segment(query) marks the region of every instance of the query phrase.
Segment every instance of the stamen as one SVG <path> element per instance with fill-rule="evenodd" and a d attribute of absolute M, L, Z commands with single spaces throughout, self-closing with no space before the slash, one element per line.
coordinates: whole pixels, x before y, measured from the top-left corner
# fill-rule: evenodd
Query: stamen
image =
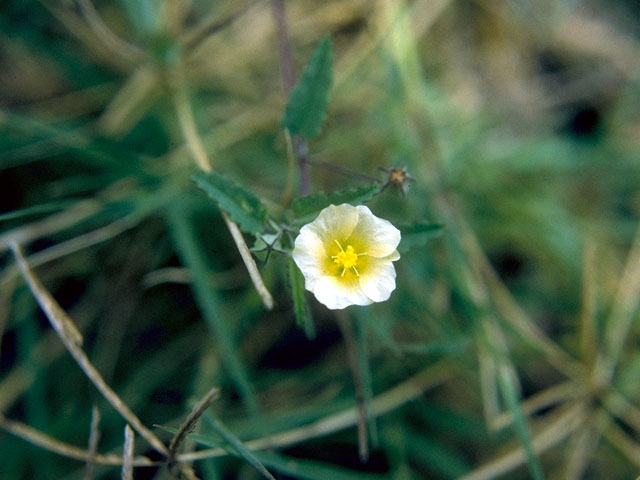
<path fill-rule="evenodd" d="M 359 277 L 359 273 L 355 266 L 352 267 L 357 277 Z"/>

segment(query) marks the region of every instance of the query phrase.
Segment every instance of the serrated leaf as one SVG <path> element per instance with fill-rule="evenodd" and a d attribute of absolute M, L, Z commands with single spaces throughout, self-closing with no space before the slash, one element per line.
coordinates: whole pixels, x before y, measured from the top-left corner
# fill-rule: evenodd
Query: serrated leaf
<path fill-rule="evenodd" d="M 308 64 L 303 71 L 301 79 L 292 90 L 289 97 L 281 124 L 293 134 L 300 134 L 308 140 L 314 138 L 319 132 L 326 115 L 330 90 L 332 82 L 332 43 L 329 36 L 325 36 L 317 46 Z"/>
<path fill-rule="evenodd" d="M 232 220 L 237 223 L 240 229 L 248 233 L 256 234 L 262 231 L 264 222 L 267 220 L 267 211 L 265 207 L 257 197 L 236 183 L 229 179 L 212 172 L 209 173 L 197 172 L 190 177 L 205 193 L 215 201 L 219 208 L 229 214 Z"/>
<path fill-rule="evenodd" d="M 376 183 L 349 190 L 334 192 L 328 195 L 323 192 L 319 192 L 308 196 L 295 199 L 292 204 L 292 212 L 298 223 L 304 223 L 313 219 L 323 209 L 332 204 L 337 205 L 345 203 L 358 205 L 372 199 L 376 194 L 380 192 L 380 186 Z"/>
<path fill-rule="evenodd" d="M 443 227 L 442 225 L 430 223 L 414 223 L 416 224 L 407 225 L 399 228 L 401 232 L 401 241 L 398 247 L 399 253 L 404 253 L 413 248 L 424 246 L 428 240 L 438 236 L 442 233 Z"/>
<path fill-rule="evenodd" d="M 307 338 L 311 339 L 315 338 L 316 333 L 310 308 L 305 296 L 304 279 L 295 262 L 291 259 L 289 262 L 289 282 L 293 301 L 294 311 L 297 323 L 305 332 Z"/>

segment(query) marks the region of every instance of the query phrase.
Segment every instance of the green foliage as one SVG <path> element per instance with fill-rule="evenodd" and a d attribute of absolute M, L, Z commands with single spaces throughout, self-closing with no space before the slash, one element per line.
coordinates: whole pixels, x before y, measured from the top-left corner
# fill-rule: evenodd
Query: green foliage
<path fill-rule="evenodd" d="M 179 254 L 193 276 L 193 286 L 195 295 L 206 322 L 211 330 L 212 336 L 219 346 L 222 358 L 231 376 L 251 412 L 256 413 L 258 409 L 247 369 L 239 356 L 233 334 L 223 315 L 222 300 L 212 287 L 209 280 L 210 274 L 204 250 L 194 233 L 195 229 L 193 224 L 190 220 L 191 212 L 183 202 L 178 201 L 169 208 L 168 218 Z"/>
<path fill-rule="evenodd" d="M 261 232 L 264 227 L 264 223 L 267 219 L 267 211 L 265 207 L 257 197 L 229 179 L 212 172 L 210 173 L 198 172 L 192 175 L 192 178 L 197 185 L 215 201 L 219 208 L 229 214 L 232 220 L 234 220 L 243 231 L 254 234 Z"/>
<path fill-rule="evenodd" d="M 442 234 L 443 227 L 442 225 L 430 223 L 416 223 L 399 227 L 401 234 L 401 241 L 398 247 L 398 252 L 403 253 L 407 252 L 412 249 L 425 246 L 430 239 L 437 237 Z"/>
<path fill-rule="evenodd" d="M 208 414 L 205 417 L 206 424 L 212 428 L 236 453 L 240 457 L 255 468 L 264 477 L 270 480 L 275 480 L 272 474 L 266 469 L 257 456 L 242 443 L 243 442 L 231 432 L 216 418 L 212 415 Z"/>
<path fill-rule="evenodd" d="M 338 205 L 346 203 L 357 205 L 367 202 L 380 192 L 380 185 L 375 183 L 348 190 L 338 191 L 327 194 L 323 192 L 317 192 L 305 197 L 300 197 L 295 199 L 292 204 L 292 211 L 297 223 L 306 223 L 314 219 L 319 213 L 323 209 L 331 205 Z"/>
<path fill-rule="evenodd" d="M 307 338 L 312 339 L 316 336 L 315 327 L 310 308 L 305 296 L 304 279 L 300 271 L 294 261 L 291 258 L 288 263 L 288 269 L 289 281 L 293 303 L 294 313 L 298 326 L 304 330 Z"/>
<path fill-rule="evenodd" d="M 0 16 L 0 174 L 3 197 L 0 207 L 0 467 L 2 480 L 85 477 L 86 462 L 52 441 L 67 442 L 85 453 L 94 404 L 101 412 L 99 454 L 109 456 L 109 465 L 95 465 L 93 478 L 119 478 L 124 419 L 94 387 L 45 321 L 9 250 L 12 240 L 20 243 L 35 274 L 76 324 L 92 365 L 144 426 L 175 423 L 205 391 L 217 386 L 221 395 L 209 410 L 221 423 L 201 421 L 197 445 L 217 448 L 192 464 L 201 480 L 259 477 L 255 468 L 296 479 L 526 478 L 636 478 L 635 442 L 640 436 L 634 406 L 640 404 L 639 306 L 640 290 L 639 196 L 640 160 L 638 134 L 640 79 L 627 67 L 640 55 L 628 2 L 617 2 L 614 15 L 605 0 L 594 0 L 586 22 L 571 1 L 555 2 L 495 2 L 480 15 L 470 15 L 464 1 L 429 7 L 429 24 L 420 24 L 415 2 L 334 1 L 330 9 L 319 9 L 317 2 L 177 2 L 141 0 L 59 2 L 5 1 Z M 335 313 L 316 303 L 289 254 L 298 229 L 329 205 L 366 203 L 402 231 L 395 289 L 388 301 Z M 266 310 L 218 209 L 256 238 L 254 251 L 269 258 L 255 269 L 276 301 L 274 310 Z M 378 183 L 345 191 L 357 179 L 375 182 L 377 168 L 402 165 L 415 181 L 396 176 L 382 195 Z M 279 108 L 283 72 L 310 58 L 284 109 Z M 357 369 L 349 364 L 336 313 L 353 318 Z M 357 424 L 367 421 L 372 443 L 369 462 L 359 461 Z M 495 69 L 506 47 L 509 58 L 542 61 L 543 68 Z M 287 60 L 285 33 L 263 9 L 284 5 L 291 55 Z M 195 151 L 206 152 L 217 173 L 192 175 Z M 594 55 L 584 43 L 605 24 L 607 50 Z M 136 434 L 136 457 L 150 455 L 149 444 Z M 280 126 L 295 136 L 285 155 Z M 572 42 L 566 42 L 566 24 L 580 23 Z M 295 185 L 309 185 L 310 195 L 296 199 Z M 135 468 L 134 478 L 153 475 L 153 469 Z M 539 31 L 549 32 L 541 56 Z M 309 153 L 308 164 L 295 156 Z"/>
<path fill-rule="evenodd" d="M 326 36 L 320 42 L 316 48 L 298 83 L 292 90 L 286 105 L 285 114 L 282 120 L 282 126 L 290 131 L 294 135 L 299 133 L 308 140 L 317 136 L 319 132 L 326 115 L 332 81 L 332 43 L 330 37 Z"/>
<path fill-rule="evenodd" d="M 514 429 L 523 445 L 529 468 L 531 475 L 534 480 L 543 480 L 544 478 L 541 465 L 533 447 L 532 439 L 527 422 L 518 397 L 518 387 L 516 383 L 516 379 L 510 369 L 504 366 L 500 366 L 498 370 L 498 384 L 503 395 L 506 404 L 512 416 Z"/>

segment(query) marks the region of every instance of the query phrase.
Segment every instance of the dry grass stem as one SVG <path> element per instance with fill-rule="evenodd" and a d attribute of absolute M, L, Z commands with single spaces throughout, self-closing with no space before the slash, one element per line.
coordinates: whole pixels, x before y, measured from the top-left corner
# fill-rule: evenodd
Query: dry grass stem
<path fill-rule="evenodd" d="M 640 302 L 640 226 L 639 226 L 622 275 L 620 279 L 615 299 L 609 316 L 605 325 L 604 340 L 604 346 L 595 368 L 596 381 L 601 385 L 605 385 L 609 383 L 614 374 L 615 369 L 622 354 L 623 348 Z"/>
<path fill-rule="evenodd" d="M 133 213 L 100 228 L 76 236 L 68 240 L 59 243 L 29 256 L 26 260 L 32 268 L 39 266 L 108 240 L 138 225 L 142 218 L 139 214 Z M 5 270 L 0 278 L 0 288 L 2 288 L 10 281 L 19 276 L 20 272 L 17 267 L 9 266 Z"/>
<path fill-rule="evenodd" d="M 600 434 L 594 431 L 593 426 L 586 422 L 579 430 L 574 433 L 567 449 L 568 454 L 566 462 L 564 478 L 567 480 L 581 480 L 587 467 L 592 458 L 592 454 L 598 444 L 600 438 Z"/>
<path fill-rule="evenodd" d="M 593 241 L 589 240 L 585 243 L 583 257 L 582 299 L 582 306 L 580 318 L 580 348 L 581 358 L 584 364 L 589 366 L 596 357 L 598 346 L 598 334 L 596 322 L 596 303 L 597 299 L 596 278 L 596 247 Z"/>
<path fill-rule="evenodd" d="M 533 449 L 538 455 L 547 450 L 557 445 L 581 425 L 585 416 L 584 408 L 579 404 L 567 410 L 560 415 L 548 426 L 533 436 L 532 441 Z M 513 470 L 526 462 L 526 455 L 523 447 L 519 447 L 504 455 L 476 469 L 460 478 L 459 480 L 490 480 Z"/>
<path fill-rule="evenodd" d="M 357 347 L 352 321 L 344 312 L 340 312 L 335 316 L 343 336 L 347 352 L 348 359 L 354 384 L 356 404 L 358 415 L 357 427 L 358 435 L 359 454 L 361 461 L 365 462 L 369 456 L 369 448 L 368 443 L 369 437 L 367 415 L 367 410 L 365 402 L 364 386 L 362 382 L 362 366 L 358 360 Z"/>
<path fill-rule="evenodd" d="M 89 457 L 87 461 L 83 478 L 85 480 L 92 480 L 94 472 L 94 462 L 93 458 L 96 456 L 100 435 L 99 429 L 100 417 L 100 413 L 95 404 L 92 409 L 92 414 L 88 447 L 87 453 Z"/>
<path fill-rule="evenodd" d="M 445 362 L 441 362 L 426 368 L 402 383 L 375 397 L 372 401 L 371 414 L 376 417 L 381 416 L 397 408 L 422 396 L 426 391 L 443 383 L 455 376 L 454 372 L 450 369 L 451 365 Z M 251 450 L 261 450 L 291 446 L 311 439 L 325 436 L 348 428 L 358 424 L 359 412 L 357 406 L 338 413 L 330 415 L 307 425 L 265 437 L 245 442 L 244 445 Z M 177 461 L 192 461 L 229 455 L 225 449 L 215 448 L 182 454 L 177 457 Z"/>
<path fill-rule="evenodd" d="M 133 480 L 134 454 L 134 433 L 130 426 L 127 423 L 124 430 L 124 442 L 122 459 L 121 480 Z"/>
<path fill-rule="evenodd" d="M 132 411 L 106 383 L 100 374 L 91 363 L 86 355 L 79 345 L 79 334 L 72 321 L 53 298 L 35 275 L 28 264 L 18 244 L 12 244 L 12 250 L 25 280 L 39 304 L 46 314 L 48 319 L 69 352 L 88 378 L 96 387 L 110 404 L 157 450 L 167 456 L 168 450 L 164 445 L 151 431 L 147 429 Z"/>
<path fill-rule="evenodd" d="M 549 388 L 533 395 L 522 402 L 521 405 L 522 410 L 525 415 L 530 415 L 540 410 L 551 407 L 561 402 L 564 402 L 573 397 L 578 396 L 580 391 L 578 386 L 572 381 L 567 381 Z M 513 419 L 510 412 L 505 412 L 494 418 L 491 422 L 491 428 L 495 430 L 500 430 L 508 426 L 512 423 Z"/>
<path fill-rule="evenodd" d="M 22 245 L 27 244 L 42 237 L 53 234 L 74 226 L 83 221 L 95 215 L 101 211 L 102 207 L 98 201 L 92 200 L 84 200 L 66 210 L 37 221 L 32 222 L 22 227 L 0 234 L 0 252 L 9 249 L 12 242 Z"/>
<path fill-rule="evenodd" d="M 168 462 L 170 466 L 173 462 L 178 452 L 189 433 L 193 432 L 202 415 L 219 396 L 219 389 L 216 387 L 209 390 L 201 400 L 195 405 L 185 421 L 180 427 L 172 439 L 169 446 L 169 455 Z"/>
<path fill-rule="evenodd" d="M 118 455 L 105 455 L 97 453 L 93 454 L 87 450 L 82 449 L 58 440 L 20 422 L 10 420 L 0 416 L 0 428 L 30 443 L 50 452 L 73 459 L 85 462 L 91 461 L 95 464 L 115 466 L 122 466 L 122 457 Z M 145 457 L 136 457 L 134 462 L 136 466 L 152 466 L 157 464 Z"/>
<path fill-rule="evenodd" d="M 230 219 L 226 212 L 222 211 L 221 214 L 234 240 L 256 290 L 260 297 L 264 306 L 268 310 L 272 310 L 274 306 L 274 301 L 272 296 L 266 287 L 262 279 L 255 261 L 251 253 L 237 224 Z"/>
<path fill-rule="evenodd" d="M 92 31 L 108 49 L 133 63 L 138 62 L 144 59 L 146 55 L 140 48 L 125 41 L 116 35 L 103 21 L 90 0 L 75 0 L 78 5 L 85 20 Z"/>
<path fill-rule="evenodd" d="M 174 102 L 179 122 L 189 150 L 199 168 L 205 172 L 212 172 L 212 166 L 196 127 L 192 109 L 187 94 L 185 80 L 182 73 L 179 69 L 176 73 L 178 85 L 174 97 Z M 254 259 L 236 223 L 231 220 L 225 212 L 221 211 L 222 216 L 234 240 L 251 279 L 266 309 L 271 310 L 274 306 L 273 297 L 265 286 Z"/>

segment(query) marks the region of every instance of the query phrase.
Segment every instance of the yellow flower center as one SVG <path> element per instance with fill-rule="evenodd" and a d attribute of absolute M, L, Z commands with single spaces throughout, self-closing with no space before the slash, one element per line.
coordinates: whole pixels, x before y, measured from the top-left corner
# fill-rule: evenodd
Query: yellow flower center
<path fill-rule="evenodd" d="M 341 251 L 331 257 L 335 263 L 343 267 L 341 275 L 343 277 L 348 269 L 353 269 L 354 273 L 359 277 L 359 271 L 355 268 L 358 261 L 358 257 L 362 255 L 366 255 L 366 253 L 356 253 L 354 249 L 351 245 L 347 245 L 346 249 L 343 249 L 338 240 L 334 240 L 340 249 Z"/>

